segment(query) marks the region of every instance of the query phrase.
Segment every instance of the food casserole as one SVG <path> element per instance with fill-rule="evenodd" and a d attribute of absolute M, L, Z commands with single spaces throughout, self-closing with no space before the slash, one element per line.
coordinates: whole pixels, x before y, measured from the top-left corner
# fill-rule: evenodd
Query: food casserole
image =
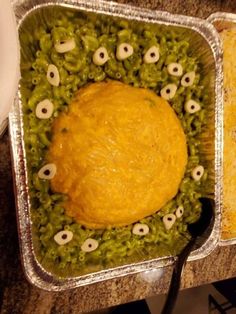
<path fill-rule="evenodd" d="M 236 206 L 235 190 L 236 180 L 236 169 L 235 162 L 236 150 L 235 133 L 236 127 L 235 104 L 235 64 L 234 57 L 236 34 L 235 30 L 236 28 L 236 15 L 228 13 L 221 12 L 212 14 L 208 19 L 215 27 L 219 33 L 222 41 L 223 49 L 223 62 L 224 84 L 224 148 L 223 171 L 223 196 L 222 217 L 221 240 L 222 245 L 236 244 L 236 214 L 235 210 Z"/>
<path fill-rule="evenodd" d="M 201 73 L 204 78 L 204 83 L 207 87 L 208 105 L 208 122 L 201 136 L 201 157 L 204 161 L 204 167 L 209 170 L 209 181 L 204 187 L 202 195 L 215 197 L 216 205 L 216 220 L 210 236 L 204 245 L 193 253 L 190 259 L 196 259 L 206 256 L 214 248 L 218 241 L 220 213 L 221 159 L 221 113 L 221 53 L 218 38 L 213 28 L 208 23 L 189 17 L 184 24 L 180 17 L 167 14 L 169 13 L 151 12 L 111 3 L 101 2 L 92 2 L 88 4 L 84 3 L 77 4 L 69 3 L 60 3 L 61 9 L 79 9 L 83 11 L 103 13 L 121 18 L 129 19 L 128 10 L 132 10 L 132 19 L 136 21 L 136 26 L 140 23 L 150 23 L 160 32 L 168 33 L 173 30 L 178 36 L 190 40 L 194 36 L 195 40 L 192 49 L 202 64 Z M 23 261 L 27 276 L 33 283 L 43 288 L 51 290 L 61 290 L 135 272 L 167 265 L 172 262 L 173 258 L 167 256 L 156 258 L 155 254 L 148 259 L 141 251 L 135 256 L 118 265 L 108 265 L 108 269 L 101 269 L 100 264 L 98 269 L 90 269 L 88 264 L 85 270 L 85 274 L 60 273 L 53 271 L 53 262 L 49 267 L 47 271 L 36 257 L 38 244 L 35 236 L 34 225 L 32 225 L 32 210 L 30 213 L 30 197 L 28 192 L 31 188 L 29 184 L 29 174 L 26 167 L 27 151 L 23 141 L 23 111 L 24 93 L 21 88 L 21 93 L 10 116 L 14 166 L 16 177 L 16 193 L 18 208 L 19 228 Z M 31 2 L 25 1 L 24 6 L 15 4 L 15 10 L 17 15 L 21 40 L 31 41 L 32 46 L 25 45 L 26 49 L 22 45 L 22 61 L 35 54 L 33 36 L 24 38 L 24 34 L 28 34 L 31 27 L 37 28 L 40 22 L 57 10 L 54 4 L 41 4 L 37 6 Z M 153 80 L 151 79 L 146 87 L 152 88 Z M 37 78 L 33 77 L 34 83 L 37 84 Z M 20 185 L 20 181 L 26 184 Z M 18 100 L 21 107 L 18 107 Z"/>

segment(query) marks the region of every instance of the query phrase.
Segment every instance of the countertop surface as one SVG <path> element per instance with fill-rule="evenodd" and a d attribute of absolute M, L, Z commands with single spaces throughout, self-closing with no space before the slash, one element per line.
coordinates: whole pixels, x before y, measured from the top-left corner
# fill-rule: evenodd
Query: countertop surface
<path fill-rule="evenodd" d="M 9 137 L 7 133 L 0 140 L 0 303 L 1 313 L 13 314 L 24 313 L 44 314 L 49 313 L 55 314 L 80 313 L 94 311 L 161 293 L 165 293 L 168 287 L 171 273 L 171 267 L 166 267 L 160 279 L 156 279 L 137 274 L 103 282 L 61 293 L 52 293 L 44 291 L 30 285 L 26 280 L 21 266 L 17 232 L 13 185 L 11 171 L 11 165 Z M 187 263 L 182 282 L 182 288 L 192 287 L 232 277 L 236 277 L 236 245 L 232 246 L 218 247 L 211 255 L 204 259 Z M 205 18 L 214 12 L 220 11 L 236 13 L 236 0 L 190 0 L 186 1 L 182 0 L 121 0 L 120 3 L 126 3 L 151 9 L 155 9 L 168 11 L 172 13 L 190 15 Z M 153 275 L 159 275 L 154 272 Z"/>

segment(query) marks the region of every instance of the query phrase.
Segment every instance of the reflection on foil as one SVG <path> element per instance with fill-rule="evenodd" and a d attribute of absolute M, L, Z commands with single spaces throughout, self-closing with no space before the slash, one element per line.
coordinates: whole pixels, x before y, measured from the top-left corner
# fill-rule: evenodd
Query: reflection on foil
<path fill-rule="evenodd" d="M 145 283 L 150 283 L 150 284 L 158 281 L 163 276 L 165 268 L 156 268 L 158 269 L 154 269 L 147 271 L 145 271 L 139 274 L 138 273 L 137 279 L 143 281 L 147 282 Z"/>

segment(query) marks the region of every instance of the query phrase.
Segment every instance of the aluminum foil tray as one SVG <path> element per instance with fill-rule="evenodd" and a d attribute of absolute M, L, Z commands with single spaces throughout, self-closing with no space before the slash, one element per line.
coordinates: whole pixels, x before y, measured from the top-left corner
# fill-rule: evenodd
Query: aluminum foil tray
<path fill-rule="evenodd" d="M 210 23 L 212 23 L 218 32 L 220 32 L 226 29 L 232 28 L 236 28 L 236 14 L 221 12 L 217 12 L 215 13 L 210 15 L 207 19 Z M 224 246 L 225 245 L 231 245 L 236 244 L 236 226 L 234 227 L 235 229 L 233 230 L 233 226 L 231 231 L 224 230 L 224 223 L 223 225 L 224 219 L 224 207 L 223 205 L 222 208 L 222 224 L 221 231 L 222 229 L 221 238 L 219 244 L 220 245 Z M 227 240 L 225 234 L 224 236 L 224 232 L 227 233 Z M 223 197 L 223 204 L 224 206 L 224 195 Z M 228 148 L 226 146 L 225 149 L 227 149 Z M 228 147 L 229 150 L 231 148 L 229 147 Z"/>
<path fill-rule="evenodd" d="M 203 72 L 208 79 L 209 91 L 211 102 L 210 109 L 212 114 L 208 122 L 209 128 L 208 137 L 205 138 L 205 149 L 211 169 L 210 169 L 214 184 L 213 185 L 212 194 L 215 198 L 215 222 L 210 234 L 205 243 L 191 254 L 189 261 L 197 260 L 206 256 L 215 248 L 218 242 L 220 231 L 221 208 L 222 146 L 222 54 L 218 34 L 212 25 L 206 21 L 193 17 L 172 15 L 166 12 L 153 11 L 105 1 L 79 1 L 69 0 L 50 2 L 43 0 L 12 0 L 13 5 L 19 30 L 24 27 L 25 23 L 28 19 L 34 19 L 35 23 L 41 20 L 36 18 L 42 8 L 52 8 L 56 6 L 91 12 L 130 19 L 142 22 L 154 23 L 162 27 L 170 27 L 179 32 L 183 33 L 190 42 L 194 51 L 199 57 L 203 65 Z M 149 270 L 166 266 L 174 263 L 175 257 L 171 256 L 149 260 L 108 269 L 76 277 L 66 278 L 60 278 L 45 270 L 37 260 L 32 239 L 32 226 L 29 201 L 25 152 L 23 138 L 21 96 L 19 92 L 10 115 L 9 119 L 15 189 L 20 245 L 23 264 L 26 276 L 31 283 L 43 289 L 51 291 L 60 291 L 117 277 Z"/>

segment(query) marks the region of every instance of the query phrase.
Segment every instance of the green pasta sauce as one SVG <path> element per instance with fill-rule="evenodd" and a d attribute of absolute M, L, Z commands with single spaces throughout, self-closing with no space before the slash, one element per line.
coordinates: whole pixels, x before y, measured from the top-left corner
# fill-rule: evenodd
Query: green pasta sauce
<path fill-rule="evenodd" d="M 27 53 L 22 55 L 21 69 L 22 73 L 21 87 L 24 125 L 24 137 L 27 161 L 33 235 L 37 256 L 42 265 L 62 276 L 82 274 L 102 269 L 150 259 L 162 256 L 178 254 L 189 239 L 187 225 L 196 221 L 201 211 L 200 197 L 208 179 L 208 172 L 206 168 L 200 180 L 193 180 L 192 171 L 196 166 L 205 164 L 200 152 L 201 143 L 200 136 L 206 125 L 209 101 L 203 76 L 201 63 L 191 50 L 191 43 L 169 27 L 155 29 L 154 25 L 105 16 L 82 13 L 65 9 L 56 11 L 49 20 L 30 33 L 21 33 L 21 43 L 31 43 L 29 48 L 31 57 L 27 59 Z M 45 156 L 51 141 L 51 126 L 54 119 L 62 112 L 67 110 L 75 92 L 88 83 L 101 81 L 110 79 L 117 80 L 133 86 L 152 89 L 158 96 L 163 87 L 171 83 L 176 84 L 177 88 L 176 94 L 169 102 L 180 120 L 187 138 L 188 152 L 188 162 L 185 174 L 176 197 L 169 202 L 157 213 L 138 222 L 148 225 L 149 233 L 143 236 L 132 234 L 133 225 L 103 230 L 92 230 L 82 226 L 66 215 L 62 203 L 66 196 L 50 191 L 50 181 L 38 178 L 38 172 L 45 163 Z M 181 86 L 181 78 L 169 74 L 167 68 L 170 63 L 182 64 L 183 74 L 192 71 L 196 73 L 193 85 L 187 87 Z M 36 105 L 45 99 L 50 99 L 54 106 L 53 115 L 48 119 L 39 119 L 35 113 Z M 135 52 L 128 58 L 122 61 L 116 60 L 116 46 L 123 42 L 131 44 Z M 163 223 L 163 218 L 166 214 L 175 213 L 179 205 L 184 208 L 183 217 L 177 218 L 171 229 L 167 230 Z M 93 63 L 93 53 L 100 47 L 106 47 L 110 59 L 102 66 Z M 49 64 L 55 64 L 60 76 L 60 86 L 54 86 L 49 83 L 46 77 Z M 144 63 L 143 56 L 152 45 L 159 47 L 160 57 L 156 63 Z M 55 43 L 73 38 L 77 47 L 65 53 L 58 53 L 55 49 Z M 65 245 L 58 245 L 53 237 L 61 230 L 73 231 L 73 239 Z M 98 248 L 91 252 L 85 252 L 80 248 L 88 237 L 98 241 Z M 201 109 L 193 114 L 187 113 L 184 105 L 189 99 L 193 99 L 201 105 Z"/>

